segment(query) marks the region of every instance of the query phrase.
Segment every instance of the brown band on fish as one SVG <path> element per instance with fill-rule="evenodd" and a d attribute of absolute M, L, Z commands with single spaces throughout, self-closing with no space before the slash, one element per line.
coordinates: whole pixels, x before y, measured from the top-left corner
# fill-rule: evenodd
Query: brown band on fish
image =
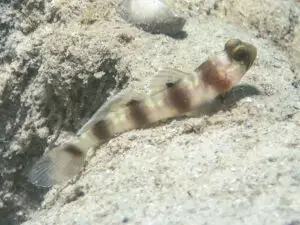
<path fill-rule="evenodd" d="M 169 88 L 168 89 L 167 100 L 171 105 L 173 107 L 180 113 L 184 113 L 190 111 L 191 109 L 191 101 L 189 93 L 185 88 L 177 87 L 179 86 L 175 85 Z"/>
<path fill-rule="evenodd" d="M 144 106 L 140 104 L 141 103 L 137 100 L 132 100 L 126 104 L 128 106 L 131 120 L 132 120 L 137 127 L 144 126 L 142 125 L 148 124 L 151 122 L 148 117 L 147 112 Z"/>
<path fill-rule="evenodd" d="M 64 151 L 69 153 L 75 157 L 81 157 L 83 154 L 82 150 L 78 147 L 75 145 L 71 144 L 67 144 L 63 149 Z"/>
<path fill-rule="evenodd" d="M 109 128 L 108 124 L 105 120 L 101 120 L 95 124 L 92 128 L 92 132 L 94 136 L 95 136 L 100 140 L 106 140 L 112 137 L 112 135 Z"/>
<path fill-rule="evenodd" d="M 204 83 L 204 84 L 209 85 L 215 88 L 216 90 L 217 91 L 221 93 L 228 91 L 232 87 L 232 83 L 230 79 L 230 78 L 227 77 L 227 74 L 221 74 L 221 72 L 222 71 L 218 70 L 217 65 L 212 62 L 211 60 L 208 60 L 206 61 L 200 65 L 199 70 L 200 71 L 202 72 L 202 79 Z"/>

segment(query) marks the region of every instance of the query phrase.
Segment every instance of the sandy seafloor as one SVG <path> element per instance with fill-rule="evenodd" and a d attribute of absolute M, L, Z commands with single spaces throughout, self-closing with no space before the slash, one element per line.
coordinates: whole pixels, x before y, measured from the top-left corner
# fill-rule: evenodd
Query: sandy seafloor
<path fill-rule="evenodd" d="M 119 17 L 114 8 L 115 2 L 105 0 L 83 1 L 49 1 L 29 0 L 17 3 L 1 3 L 1 20 L 8 32 L 2 32 L 2 47 L 0 71 L 0 125 L 1 131 L 0 160 L 0 224 L 19 224 L 24 221 L 24 225 L 50 224 L 85 225 L 106 224 L 193 225 L 228 224 L 232 225 L 249 224 L 295 225 L 300 223 L 300 25 L 300 3 L 292 0 L 253 1 L 241 0 L 173 0 L 173 7 L 188 19 L 184 29 L 186 37 L 177 39 L 162 35 L 153 35 L 128 24 Z M 205 107 L 204 113 L 190 117 L 173 119 L 149 128 L 131 131 L 114 138 L 89 154 L 86 166 L 78 178 L 47 190 L 37 188 L 27 182 L 25 176 L 27 170 L 43 153 L 47 146 L 60 143 L 72 136 L 104 101 L 111 94 L 127 86 L 138 92 L 145 92 L 145 84 L 163 67 L 172 67 L 185 71 L 192 71 L 210 55 L 223 49 L 225 42 L 231 38 L 238 38 L 258 47 L 258 56 L 253 66 L 235 89 L 222 99 L 218 99 Z"/>

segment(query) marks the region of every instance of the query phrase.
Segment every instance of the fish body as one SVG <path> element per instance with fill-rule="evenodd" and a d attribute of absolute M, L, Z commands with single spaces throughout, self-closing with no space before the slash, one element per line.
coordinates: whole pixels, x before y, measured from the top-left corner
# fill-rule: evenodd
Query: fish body
<path fill-rule="evenodd" d="M 88 150 L 92 147 L 96 147 L 117 135 L 128 130 L 140 128 L 159 121 L 187 114 L 192 112 L 205 103 L 212 100 L 219 95 L 227 92 L 240 81 L 243 76 L 252 65 L 257 55 L 257 50 L 253 45 L 243 42 L 238 39 L 231 39 L 226 43 L 223 51 L 205 61 L 192 73 L 187 73 L 174 69 L 167 68 L 161 71 L 153 80 L 150 87 L 152 93 L 146 97 L 140 98 L 132 97 L 131 94 L 121 93 L 108 100 L 78 132 L 75 140 L 52 149 L 41 158 L 32 168 L 28 176 L 30 181 L 36 185 L 48 187 L 68 179 L 77 174 L 82 168 Z"/>

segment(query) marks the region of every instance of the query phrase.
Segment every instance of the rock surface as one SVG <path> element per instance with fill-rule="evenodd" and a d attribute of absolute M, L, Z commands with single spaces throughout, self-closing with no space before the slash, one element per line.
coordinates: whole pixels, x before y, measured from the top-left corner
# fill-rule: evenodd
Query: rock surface
<path fill-rule="evenodd" d="M 299 223 L 300 219 L 300 51 L 299 2 L 291 0 L 258 0 L 254 1 L 240 0 L 225 1 L 215 0 L 168 0 L 173 7 L 188 19 L 185 27 L 186 37 L 177 39 L 162 35 L 151 35 L 128 24 L 117 14 L 118 1 L 101 0 L 89 1 L 66 0 L 51 1 L 31 0 L 21 1 L 16 0 L 0 2 L 0 130 L 0 224 L 19 224 L 26 220 L 25 224 L 169 224 L 268 224 L 289 225 Z M 257 60 L 240 85 L 225 97 L 209 104 L 205 111 L 206 115 L 175 119 L 151 128 L 127 132 L 99 147 L 90 157 L 84 170 L 78 178 L 53 188 L 44 196 L 46 190 L 35 187 L 26 181 L 25 173 L 37 158 L 42 155 L 46 147 L 62 142 L 79 129 L 107 97 L 127 85 L 138 91 L 145 91 L 142 87 L 161 68 L 167 66 L 189 71 L 193 70 L 211 54 L 222 49 L 225 42 L 231 38 L 239 38 L 255 45 L 259 52 Z"/>

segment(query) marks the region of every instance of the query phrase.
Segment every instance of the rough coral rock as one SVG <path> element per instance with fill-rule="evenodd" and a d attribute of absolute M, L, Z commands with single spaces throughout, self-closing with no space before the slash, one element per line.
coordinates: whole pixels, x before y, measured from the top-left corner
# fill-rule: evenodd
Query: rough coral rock
<path fill-rule="evenodd" d="M 299 205 L 300 177 L 299 84 L 299 3 L 293 0 L 285 1 L 247 1 L 169 0 L 173 8 L 187 18 L 185 29 L 187 36 L 182 39 L 174 39 L 164 35 L 153 35 L 138 29 L 124 22 L 116 11 L 120 1 L 97 0 L 93 1 L 43 1 L 37 0 L 19 1 L 0 2 L 0 171 L 0 224 L 19 224 L 26 220 L 25 224 L 118 224 L 122 223 L 143 224 L 274 224 L 278 225 L 295 224 L 300 220 Z M 75 179 L 50 190 L 39 189 L 28 183 L 25 176 L 28 168 L 42 155 L 46 148 L 69 139 L 104 101 L 107 97 L 128 84 L 140 91 L 145 91 L 142 85 L 161 68 L 167 66 L 189 71 L 194 69 L 212 52 L 220 50 L 228 38 L 238 38 L 256 45 L 259 51 L 258 59 L 239 87 L 209 105 L 206 116 L 195 116 L 191 118 L 175 119 L 151 128 L 124 133 L 95 150 L 95 155 L 91 155 L 82 174 Z"/>

